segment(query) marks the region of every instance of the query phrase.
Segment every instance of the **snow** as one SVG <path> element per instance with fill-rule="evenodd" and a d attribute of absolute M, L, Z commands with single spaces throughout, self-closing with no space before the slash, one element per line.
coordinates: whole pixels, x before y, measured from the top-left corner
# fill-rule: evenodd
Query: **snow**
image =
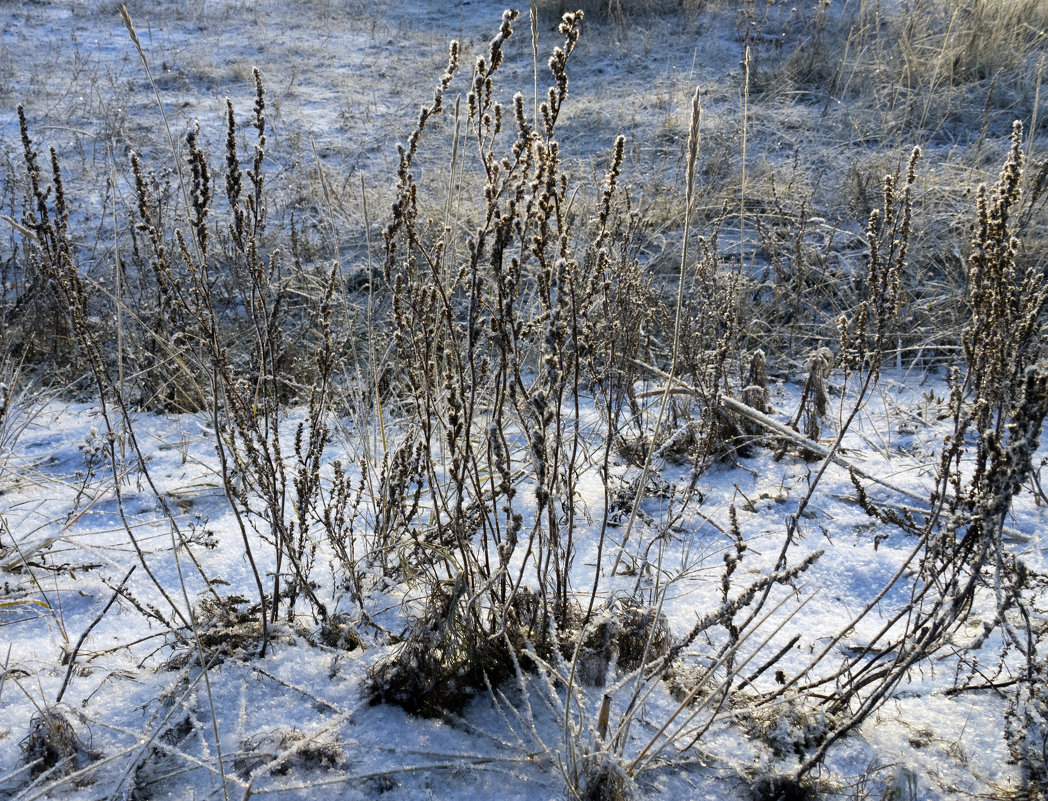
<path fill-rule="evenodd" d="M 389 636 L 405 632 L 422 600 L 366 571 L 360 576 L 371 626 L 324 564 L 334 556 L 322 548 L 314 574 L 322 600 L 351 618 L 363 641 L 353 652 L 325 643 L 309 618 L 275 623 L 269 653 L 260 658 L 254 641 L 201 672 L 193 643 L 179 643 L 154 616 L 188 615 L 215 585 L 221 595 L 257 599 L 253 575 L 223 485 L 209 416 L 136 413 L 134 423 L 150 480 L 125 443 L 118 485 L 104 456 L 104 422 L 99 405 L 41 389 L 16 404 L 0 437 L 0 793 L 14 799 L 410 799 L 561 798 L 567 794 L 562 770 L 571 770 L 564 704 L 582 728 L 594 726 L 603 691 L 524 673 L 444 719 L 422 719 L 361 697 L 370 669 L 397 649 Z M 250 68 L 259 65 L 269 90 L 273 132 L 267 169 L 289 211 L 314 203 L 299 174 L 318 158 L 355 212 L 359 180 L 385 210 L 395 150 L 446 61 L 446 39 L 461 37 L 472 59 L 497 25 L 502 7 L 496 2 L 366 3 L 201 2 L 130 5 L 176 136 L 198 118 L 214 152 L 228 94 L 245 121 L 254 95 Z M 9 79 L 0 90 L 0 137 L 11 160 L 18 154 L 16 104 L 23 102 L 39 145 L 54 143 L 65 163 L 76 225 L 114 204 L 109 165 L 133 147 L 160 169 L 168 142 L 146 79 L 113 3 L 3 3 L 0 60 Z M 625 526 L 609 529 L 613 547 L 602 555 L 600 598 L 620 597 L 643 584 L 678 637 L 720 604 L 724 556 L 736 546 L 723 532 L 733 505 L 747 546 L 733 591 L 774 572 L 788 522 L 819 464 L 760 445 L 748 455 L 709 468 L 697 483 L 701 496 L 666 533 L 661 526 L 680 496 L 649 496 L 622 552 L 632 572 L 609 575 Z M 913 798 L 946 799 L 1013 786 L 1019 778 L 1003 736 L 1008 691 L 947 692 L 957 686 L 991 684 L 1009 654 L 997 632 L 984 641 L 973 669 L 947 653 L 915 667 L 885 705 L 830 751 L 817 777 L 828 795 L 843 798 L 865 776 L 880 787 L 916 788 Z M 846 469 L 831 463 L 799 525 L 789 564 L 821 550 L 813 566 L 788 585 L 773 586 L 767 609 L 776 609 L 742 650 L 751 670 L 799 635 L 775 666 L 794 676 L 827 646 L 844 655 L 861 650 L 908 598 L 909 583 L 895 584 L 850 631 L 840 631 L 910 563 L 914 539 L 865 515 Z M 630 134 L 632 178 L 680 188 L 688 89 L 705 70 L 722 75 L 738 54 L 726 35 L 699 49 L 699 23 L 688 16 L 683 24 L 660 20 L 650 37 L 604 28 L 585 34 L 573 66 L 573 95 L 561 146 L 582 164 L 605 157 L 617 132 Z M 792 744 L 806 719 L 785 702 L 764 720 L 749 721 L 746 711 L 699 706 L 711 725 L 695 748 L 666 756 L 638 780 L 637 794 L 645 799 L 746 798 L 751 780 L 797 766 Z M 867 472 L 922 496 L 931 490 L 949 420 L 939 420 L 949 393 L 943 375 L 915 369 L 884 372 L 876 393 L 842 442 L 841 454 Z M 124 593 L 90 631 L 77 656 L 59 709 L 97 759 L 73 776 L 29 779 L 24 756 L 32 718 L 54 702 L 66 679 L 69 655 L 132 569 Z M 595 439 L 601 417 L 593 400 L 579 421 L 592 450 L 578 476 L 575 588 L 592 587 L 605 494 Z M 1018 496 L 1008 520 L 1011 550 L 1036 571 L 1048 571 L 1048 512 L 1028 489 Z M 655 682 L 642 702 L 623 753 L 633 760 L 680 706 L 667 684 Z M 355 472 L 361 440 L 378 440 L 347 416 L 324 455 L 326 487 L 336 459 Z M 772 391 L 773 417 L 785 425 L 799 402 L 803 376 L 787 371 Z M 530 41 L 520 34 L 507 53 L 507 85 L 531 86 Z M 690 477 L 690 466 L 658 461 L 655 480 L 678 492 Z M 263 578 L 276 568 L 267 533 L 252 531 L 253 553 Z M 964 636 L 977 639 L 994 606 L 980 597 Z M 849 408 L 846 393 L 828 419 L 822 442 L 829 445 Z M 171 510 L 189 546 L 178 543 L 149 479 Z M 684 653 L 694 669 L 710 666 L 700 641 Z M 913 504 L 874 484 L 868 491 L 879 503 Z M 734 113 L 735 100 L 721 95 L 706 114 Z M 638 472 L 617 458 L 611 479 L 623 482 Z M 516 510 L 534 517 L 534 500 L 522 486 Z M 283 422 L 290 433 L 305 411 L 291 408 Z M 156 581 L 147 576 L 127 531 L 131 530 Z M 359 255 L 360 229 L 346 234 Z M 620 692 L 611 717 L 626 714 Z"/>
<path fill-rule="evenodd" d="M 548 798 L 561 795 L 557 771 L 549 756 L 564 752 L 554 709 L 542 711 L 541 696 L 564 690 L 532 688 L 536 722 L 524 727 L 509 711 L 520 692 L 508 686 L 500 704 L 482 692 L 461 714 L 443 721 L 412 718 L 396 707 L 370 706 L 359 694 L 368 667 L 391 649 L 373 636 L 362 651 L 347 652 L 312 641 L 309 623 L 275 626 L 270 654 L 227 659 L 209 670 L 210 699 L 195 663 L 177 669 L 171 636 L 122 600 L 93 628 L 81 651 L 61 708 L 91 747 L 111 761 L 93 770 L 88 785 L 62 787 L 61 798 L 102 798 L 134 783 L 154 798 L 214 797 L 220 793 L 210 709 L 214 705 L 232 797 L 245 793 L 291 799 L 330 793 L 339 798 L 495 797 Z M 53 538 L 46 552 L 63 570 L 35 571 L 6 574 L 7 596 L 24 602 L 1 610 L 6 659 L 0 761 L 10 774 L 21 765 L 20 744 L 38 707 L 52 702 L 66 673 L 61 660 L 136 560 L 122 529 L 106 470 L 85 474 L 83 444 L 97 435 L 97 407 L 52 400 L 22 410 L 27 422 L 5 472 L 4 520 L 24 553 Z M 1014 774 L 1001 736 L 1005 699 L 989 692 L 946 694 L 955 683 L 952 661 L 920 665 L 883 708 L 827 760 L 823 773 L 842 781 L 874 764 L 917 775 L 921 797 L 944 798 L 1008 783 Z M 893 576 L 913 544 L 907 537 L 892 533 L 875 547 L 869 521 L 853 501 L 847 472 L 831 468 L 801 529 L 801 552 L 825 551 L 795 590 L 775 592 L 787 602 L 794 593 L 809 600 L 766 647 L 771 651 L 792 632 L 803 636 L 780 664 L 787 672 L 799 668 Z M 141 413 L 136 422 L 153 480 L 177 505 L 179 522 L 198 537 L 193 550 L 206 575 L 227 582 L 222 591 L 252 597 L 253 584 L 220 490 L 207 421 L 191 416 L 165 417 Z M 739 514 L 749 549 L 741 565 L 750 578 L 773 568 L 784 524 L 812 466 L 788 456 L 777 463 L 761 449 L 735 466 L 714 467 L 702 480 L 702 514 L 724 519 L 725 505 L 744 496 L 754 502 Z M 679 526 L 662 556 L 662 567 L 675 583 L 663 601 L 671 632 L 681 633 L 718 600 L 723 536 L 694 517 Z M 730 768 L 776 763 L 777 759 L 721 721 L 702 739 L 702 760 L 682 759 L 641 778 L 643 797 L 670 798 L 715 786 L 736 794 Z M 133 469 L 124 480 L 129 521 L 159 582 L 179 596 L 178 552 L 189 598 L 200 598 L 205 587 L 181 548 L 172 552 L 170 534 Z M 1017 504 L 1010 523 L 1029 534 L 1026 557 L 1043 556 L 1045 512 L 1025 496 Z M 645 703 L 633 735 L 639 743 L 651 736 L 677 703 L 658 686 Z M 893 470 L 918 472 L 927 453 L 904 446 L 888 450 Z M 590 473 L 577 487 L 591 516 L 599 515 L 604 487 Z M 139 602 L 163 607 L 163 601 L 139 569 L 127 585 Z M 180 717 L 191 735 L 175 744 L 158 744 L 148 738 Z M 884 620 L 876 613 L 845 637 L 845 646 L 859 646 Z M 592 539 L 580 537 L 577 571 L 589 577 L 595 560 Z M 798 385 L 786 384 L 773 395 L 774 406 L 787 410 L 798 398 Z M 979 661 L 991 667 L 1001 642 L 989 640 Z M 905 599 L 905 585 L 881 599 L 886 611 Z M 581 697 L 593 713 L 600 698 L 586 689 Z M 849 434 L 849 454 L 869 453 Z M 635 553 L 653 532 L 641 527 Z M 888 424 L 872 410 L 866 425 Z M 783 719 L 780 740 L 796 735 Z M 341 443 L 330 455 L 349 461 Z M 925 420 L 924 433 L 930 438 L 936 424 Z M 128 776 L 142 760 L 148 768 Z M 13 797 L 34 798 L 31 788 Z M 51 610 L 30 604 L 43 598 Z M 927 384 L 944 394 L 936 378 Z"/>

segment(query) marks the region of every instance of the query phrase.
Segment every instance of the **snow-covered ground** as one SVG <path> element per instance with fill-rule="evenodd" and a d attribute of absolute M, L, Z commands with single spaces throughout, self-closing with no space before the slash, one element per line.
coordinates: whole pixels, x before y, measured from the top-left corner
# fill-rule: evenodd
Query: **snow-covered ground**
<path fill-rule="evenodd" d="M 312 619 L 276 623 L 266 656 L 234 624 L 217 635 L 239 645 L 234 655 L 201 672 L 193 640 L 181 642 L 155 616 L 207 612 L 202 600 L 239 597 L 232 619 L 257 598 L 254 578 L 223 483 L 211 416 L 138 413 L 132 421 L 146 464 L 138 464 L 127 442 L 116 481 L 105 455 L 107 430 L 97 403 L 69 401 L 61 390 L 15 386 L 0 443 L 0 796 L 16 799 L 474 799 L 566 797 L 571 749 L 591 736 L 571 726 L 596 721 L 605 688 L 564 686 L 527 670 L 443 718 L 420 718 L 361 697 L 369 669 L 393 652 L 419 606 L 404 587 L 362 570 L 363 597 L 353 603 L 323 543 L 312 577 L 330 612 L 344 614 L 360 645 L 351 650 L 323 635 Z M 324 169 L 348 247 L 365 247 L 363 199 L 369 199 L 371 228 L 386 222 L 396 151 L 447 61 L 447 39 L 461 39 L 469 64 L 497 28 L 503 5 L 489 0 L 296 2 L 193 1 L 128 4 L 176 137 L 198 119 L 212 152 L 220 151 L 227 96 L 246 120 L 255 94 L 251 67 L 262 70 L 270 111 L 269 179 L 284 211 L 319 218 L 315 169 Z M 609 476 L 592 453 L 579 470 L 573 587 L 590 588 L 597 569 L 601 600 L 640 586 L 664 612 L 671 636 L 680 637 L 721 603 L 732 506 L 746 547 L 732 592 L 775 571 L 786 530 L 820 465 L 770 438 L 705 470 L 688 505 L 677 508 L 693 466 L 656 458 L 648 495 L 616 576 L 597 552 L 607 481 L 625 487 L 640 471 L 616 456 Z M 17 104 L 23 104 L 37 145 L 54 145 L 63 159 L 75 222 L 126 214 L 130 196 L 121 165 L 132 148 L 159 168 L 167 161 L 167 131 L 115 3 L 67 1 L 0 5 L 0 133 L 8 176 L 19 173 Z M 831 748 L 812 780 L 825 797 L 925 799 L 1002 796 L 1021 779 L 1003 732 L 1020 664 L 997 627 L 975 651 L 963 650 L 996 615 L 993 594 L 981 593 L 951 648 L 916 664 L 882 707 Z M 562 129 L 561 146 L 579 165 L 604 164 L 617 133 L 629 137 L 627 171 L 649 197 L 682 191 L 690 93 L 702 83 L 712 142 L 729 143 L 741 127 L 739 46 L 729 25 L 684 12 L 653 17 L 643 31 L 607 23 L 586 29 L 572 64 L 571 102 Z M 918 544 L 914 538 L 865 514 L 847 468 L 831 462 L 801 517 L 789 562 L 823 552 L 797 580 L 772 587 L 769 616 L 742 649 L 749 674 L 780 649 L 773 668 L 798 676 L 828 644 L 832 655 L 815 672 L 856 654 L 909 599 L 913 582 L 892 582 Z M 748 799 L 761 778 L 796 768 L 806 727 L 819 728 L 818 711 L 783 703 L 752 710 L 699 700 L 697 724 L 713 721 L 691 749 L 675 744 L 635 780 L 638 798 Z M 951 423 L 944 371 L 915 364 L 886 372 L 841 443 L 841 456 L 864 473 L 900 489 L 867 483 L 871 497 L 886 508 L 910 508 L 931 491 Z M 1004 544 L 1038 578 L 1048 573 L 1048 511 L 1032 485 L 1023 487 L 1008 518 Z M 638 758 L 667 721 L 678 720 L 685 677 L 649 686 L 621 752 L 624 765 Z M 764 165 L 786 163 L 806 136 L 801 126 L 821 110 L 794 108 L 748 134 Z M 361 440 L 378 438 L 355 417 L 336 420 L 321 475 L 326 487 L 339 460 L 357 484 Z M 777 365 L 770 398 L 775 421 L 788 424 L 801 401 L 803 373 Z M 507 48 L 506 84 L 529 95 L 534 75 L 526 20 Z M 40 776 L 33 722 L 46 719 L 67 747 L 57 769 Z M 828 447 L 852 407 L 837 375 L 820 441 Z M 706 668 L 721 631 L 700 637 L 682 656 L 685 669 Z M 1044 631 L 1048 601 L 1030 592 L 1031 631 Z M 275 570 L 272 547 L 255 537 L 254 554 L 263 577 Z M 629 683 L 611 693 L 612 721 L 624 717 Z M 289 409 L 284 424 L 287 455 L 301 409 Z M 3 213 L 18 218 L 15 189 L 8 190 Z M 621 524 L 609 534 L 613 557 L 627 528 Z M 841 629 L 875 599 L 872 612 L 847 631 Z M 766 693 L 778 680 L 766 674 L 753 684 Z M 545 27 L 539 41 L 548 48 L 557 35 Z M 187 542 L 178 543 L 165 503 Z M 600 420 L 592 404 L 579 423 Z"/>
<path fill-rule="evenodd" d="M 512 680 L 498 701 L 483 692 L 460 713 L 441 720 L 413 718 L 395 706 L 370 706 L 359 694 L 367 669 L 391 650 L 377 630 L 356 619 L 364 646 L 350 652 L 322 642 L 310 621 L 276 626 L 268 656 L 256 657 L 257 640 L 210 670 L 206 687 L 192 652 L 134 606 L 164 608 L 164 600 L 139 568 L 81 646 L 59 709 L 73 726 L 84 750 L 81 776 L 29 783 L 25 751 L 31 718 L 52 705 L 67 677 L 64 660 L 137 560 L 120 519 L 111 477 L 99 455 L 99 416 L 97 407 L 54 400 L 18 409 L 21 434 L 4 455 L 3 709 L 0 737 L 4 790 L 13 798 L 223 798 L 212 726 L 215 711 L 230 798 L 246 796 L 360 798 L 552 798 L 565 792 L 555 760 L 566 753 L 562 723 L 542 702 L 548 690 L 530 676 L 534 721 L 521 722 L 510 711 L 522 692 Z M 870 789 L 915 781 L 914 798 L 952 798 L 1008 787 L 1017 779 L 1003 734 L 1007 697 L 988 689 L 949 694 L 958 685 L 993 683 L 1001 642 L 995 635 L 964 665 L 947 653 L 917 667 L 883 708 L 831 751 L 818 780 L 830 797 L 850 797 L 857 782 L 870 781 Z M 173 533 L 133 464 L 121 481 L 127 520 L 155 576 L 183 607 L 182 585 L 190 600 L 206 597 L 201 571 L 225 594 L 252 598 L 254 584 L 224 495 L 206 418 L 141 415 L 135 421 L 150 476 L 173 508 L 191 546 L 172 549 Z M 731 542 L 703 519 L 727 521 L 727 505 L 735 504 L 747 547 L 740 583 L 773 570 L 786 522 L 812 475 L 813 463 L 760 448 L 747 458 L 714 467 L 701 478 L 702 503 L 686 510 L 662 548 L 660 568 L 670 583 L 662 609 L 677 637 L 720 602 L 722 559 Z M 857 504 L 847 470 L 832 465 L 803 521 L 794 559 L 817 549 L 824 554 L 783 598 L 793 617 L 759 652 L 770 655 L 790 634 L 801 637 L 777 665 L 790 676 L 887 584 L 915 542 L 872 523 Z M 683 752 L 638 779 L 643 798 L 745 798 L 752 778 L 792 767 L 799 722 L 784 708 L 782 720 L 761 717 L 745 735 L 731 713 L 723 715 L 692 752 Z M 936 441 L 943 436 L 941 377 L 888 374 L 842 451 L 862 470 L 916 492 L 930 485 Z M 1047 512 L 1024 492 L 1009 519 L 1010 545 L 1037 573 L 1045 570 Z M 666 686 L 657 685 L 645 701 L 626 753 L 635 753 L 679 705 Z M 905 583 L 880 601 L 879 611 L 845 636 L 842 649 L 859 647 L 906 598 Z M 381 626 L 395 632 L 407 623 L 397 598 L 375 585 L 365 603 Z M 579 477 L 579 501 L 587 520 L 600 520 L 604 499 L 594 467 Z M 591 580 L 597 530 L 581 521 L 576 562 L 580 587 Z M 772 391 L 778 419 L 785 421 L 798 400 L 798 386 L 787 382 Z M 665 501 L 653 498 L 644 505 L 655 524 L 639 527 L 633 555 L 649 546 Z M 341 597 L 322 567 L 316 572 L 325 603 Z M 664 464 L 660 481 L 686 483 L 688 469 Z M 349 456 L 353 442 L 335 439 L 328 461 Z M 638 579 L 622 575 L 602 583 L 602 594 Z M 977 609 L 961 638 L 978 634 Z M 273 568 L 262 553 L 260 571 Z"/>

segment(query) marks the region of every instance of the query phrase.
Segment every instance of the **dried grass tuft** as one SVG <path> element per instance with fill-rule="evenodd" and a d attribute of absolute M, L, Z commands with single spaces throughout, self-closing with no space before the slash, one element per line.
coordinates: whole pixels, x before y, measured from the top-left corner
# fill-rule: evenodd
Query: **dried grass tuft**
<path fill-rule="evenodd" d="M 70 774 L 84 768 L 100 758 L 100 754 L 84 741 L 64 713 L 54 707 L 39 711 L 31 720 L 27 736 L 21 742 L 22 757 L 28 763 L 33 764 L 31 775 L 35 777 L 43 773 L 56 770 L 62 774 Z"/>
<path fill-rule="evenodd" d="M 578 795 L 579 801 L 628 801 L 635 796 L 631 793 L 632 783 L 627 775 L 616 765 L 607 763 L 602 763 L 584 772 L 582 785 Z"/>
<path fill-rule="evenodd" d="M 241 659 L 257 654 L 263 635 L 258 606 L 249 604 L 244 596 L 233 595 L 229 596 L 205 596 L 198 605 L 195 612 L 199 639 L 199 650 L 196 642 L 188 643 L 177 651 L 163 666 L 169 670 L 180 670 L 192 662 L 200 660 L 201 652 L 209 667 L 214 666 L 229 659 Z"/>
<path fill-rule="evenodd" d="M 668 653 L 673 644 L 666 617 L 652 608 L 627 603 L 598 614 L 590 624 L 580 630 L 567 633 L 562 649 L 567 657 L 574 657 L 576 661 L 576 675 L 584 685 L 601 687 L 615 675 L 614 669 L 632 671 L 656 662 Z M 580 637 L 582 642 L 577 645 L 577 654 L 573 653 Z"/>
<path fill-rule="evenodd" d="M 235 758 L 233 764 L 235 770 L 243 779 L 249 779 L 252 774 L 263 771 L 272 775 L 284 776 L 296 769 L 329 771 L 344 767 L 346 759 L 341 746 L 336 742 L 309 737 L 306 733 L 293 728 L 279 727 L 246 739 L 242 744 L 241 755 Z"/>

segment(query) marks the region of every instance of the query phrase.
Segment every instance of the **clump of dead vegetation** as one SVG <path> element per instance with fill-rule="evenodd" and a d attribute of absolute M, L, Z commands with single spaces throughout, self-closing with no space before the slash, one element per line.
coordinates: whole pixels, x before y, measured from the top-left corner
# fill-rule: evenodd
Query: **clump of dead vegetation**
<path fill-rule="evenodd" d="M 182 207 L 167 210 L 154 171 L 132 151 L 127 164 L 134 200 L 128 283 L 106 289 L 86 281 L 56 150 L 42 164 L 26 113 L 19 113 L 24 170 L 17 264 L 22 276 L 4 301 L 16 325 L 3 341 L 6 351 L 76 376 L 100 404 L 105 428 L 97 452 L 110 466 L 121 525 L 162 606 L 135 605 L 179 642 L 167 669 L 208 673 L 227 660 L 264 656 L 297 626 L 317 646 L 349 652 L 374 639 L 389 651 L 368 669 L 363 695 L 427 717 L 457 714 L 479 693 L 559 771 L 572 798 L 635 798 L 641 776 L 695 750 L 716 727 L 739 724 L 768 748 L 768 776 L 752 776 L 754 798 L 810 798 L 814 774 L 835 744 L 870 720 L 913 671 L 946 654 L 961 662 L 994 632 L 1021 663 L 1008 739 L 1030 787 L 1045 776 L 1044 650 L 1028 619 L 1037 579 L 1004 540 L 1011 503 L 1030 481 L 1048 404 L 1044 265 L 1018 238 L 1043 223 L 1041 171 L 1030 177 L 1022 125 L 1016 122 L 999 179 L 976 190 L 969 237 L 960 244 L 964 290 L 950 300 L 960 330 L 934 331 L 926 345 L 940 363 L 943 341 L 954 338 L 946 415 L 951 431 L 936 448 L 934 487 L 915 511 L 870 490 L 894 487 L 848 462 L 842 446 L 891 363 L 901 364 L 928 318 L 914 266 L 924 152 L 916 146 L 863 197 L 861 228 L 828 234 L 803 201 L 771 190 L 759 200 L 745 180 L 716 213 L 698 210 L 703 112 L 698 90 L 690 107 L 677 270 L 671 277 L 639 258 L 645 222 L 632 204 L 625 138 L 617 137 L 589 185 L 567 172 L 559 136 L 585 13 L 560 15 L 544 95 L 504 97 L 502 70 L 520 15 L 507 10 L 494 37 L 467 67 L 458 41 L 399 151 L 394 195 L 381 239 L 381 267 L 367 278 L 366 331 L 351 307 L 362 296 L 336 255 L 306 264 L 294 222 L 280 231 L 270 215 L 264 165 L 269 144 L 266 91 L 260 70 L 247 130 L 227 103 L 223 156 L 209 157 L 195 125 L 173 149 Z M 746 102 L 777 81 L 824 84 L 828 97 L 879 92 L 886 75 L 859 76 L 863 60 L 899 51 L 911 75 L 898 128 L 922 140 L 940 112 L 931 94 L 1026 70 L 1038 37 L 1015 34 L 1020 50 L 1003 60 L 963 33 L 1018 24 L 998 3 L 952 8 L 946 35 L 929 12 L 924 33 L 873 20 L 863 3 L 848 34 L 824 4 L 785 20 L 778 5 L 746 2 L 739 17 Z M 801 633 L 780 636 L 813 596 L 803 583 L 825 552 L 804 543 L 802 521 L 828 470 L 851 469 L 855 500 L 879 526 L 909 536 L 909 555 L 871 601 L 813 647 L 800 668 L 786 666 Z M 140 408 L 197 413 L 207 418 L 219 464 L 216 478 L 258 597 L 219 594 L 165 496 L 153 483 L 134 417 Z M 808 482 L 785 522 L 772 570 L 749 571 L 748 536 L 734 506 L 712 517 L 701 511 L 703 476 L 760 448 L 809 464 Z M 707 571 L 715 599 L 685 632 L 673 630 L 662 607 L 693 564 L 675 574 L 664 561 L 666 543 L 698 512 L 728 543 Z M 230 764 L 244 778 L 302 766 L 344 767 L 339 745 L 275 729 L 249 743 Z M 129 522 L 121 487 L 129 453 L 168 526 L 182 587 L 164 586 Z M 48 710 L 33 720 L 22 751 L 34 774 L 84 771 L 96 757 L 62 713 Z M 358 464 L 331 463 L 327 452 L 347 406 L 358 415 Z M 769 400 L 773 374 L 802 382 L 799 404 L 779 423 Z M 376 621 L 369 592 L 396 595 L 406 626 L 394 633 Z M 580 479 L 587 470 L 600 477 L 606 503 L 592 516 L 581 507 Z M 669 688 L 678 706 L 653 723 L 639 717 L 648 698 Z M 449 176 L 428 174 L 418 165 L 427 148 L 450 146 Z M 976 600 L 989 599 L 994 612 L 975 639 L 961 636 Z M 802 37 L 791 52 L 760 53 L 773 26 Z M 861 648 L 844 647 L 847 634 L 876 614 L 886 622 Z M 181 553 L 206 587 L 202 600 L 189 598 Z M 125 9 L 125 24 L 147 70 L 147 54 Z M 46 317 L 51 350 L 32 346 Z M 537 53 L 539 8 L 532 8 L 532 51 Z M 252 139 L 246 163 L 239 150 L 246 131 Z M 552 735 L 539 710 L 559 722 Z"/>
<path fill-rule="evenodd" d="M 66 714 L 56 708 L 42 709 L 30 722 L 28 733 L 21 743 L 22 756 L 30 768 L 30 777 L 37 778 L 44 774 L 61 776 L 80 772 L 101 756 L 82 736 Z"/>

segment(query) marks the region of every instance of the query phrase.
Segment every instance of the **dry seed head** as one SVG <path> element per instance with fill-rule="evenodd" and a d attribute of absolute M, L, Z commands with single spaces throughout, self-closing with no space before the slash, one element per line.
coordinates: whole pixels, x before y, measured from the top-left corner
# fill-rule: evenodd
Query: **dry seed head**
<path fill-rule="evenodd" d="M 526 117 L 524 107 L 524 100 L 521 93 L 517 92 L 513 98 L 513 103 L 514 117 L 517 124 L 519 140 L 520 143 L 526 143 L 530 142 L 532 134 L 531 128 Z"/>
<path fill-rule="evenodd" d="M 994 217 L 998 219 L 1002 228 L 1007 228 L 1009 209 L 1019 202 L 1022 175 L 1023 159 L 1022 141 L 1023 137 L 1023 126 L 1021 121 L 1015 119 L 1013 126 L 1009 156 L 999 177 L 995 194 L 995 212 Z"/>
<path fill-rule="evenodd" d="M 574 49 L 579 37 L 579 28 L 585 13 L 581 9 L 574 12 L 568 12 L 564 14 L 557 30 L 566 38 L 569 52 Z"/>
<path fill-rule="evenodd" d="M 889 173 L 884 176 L 882 189 L 884 206 L 884 226 L 891 227 L 894 222 L 895 190 L 895 181 L 893 176 Z"/>
<path fill-rule="evenodd" d="M 52 170 L 52 179 L 54 190 L 54 200 L 56 215 L 56 224 L 59 228 L 64 229 L 68 223 L 69 213 L 67 208 L 60 166 L 55 148 L 51 147 L 49 150 Z"/>
<path fill-rule="evenodd" d="M 225 184 L 227 198 L 234 215 L 234 222 L 233 229 L 235 238 L 240 239 L 243 227 L 243 213 L 240 207 L 240 197 L 242 189 L 242 177 L 237 153 L 236 136 L 237 130 L 233 106 L 231 100 L 227 99 L 226 175 Z"/>
<path fill-rule="evenodd" d="M 188 158 L 191 169 L 191 194 L 193 217 L 192 223 L 198 243 L 202 252 L 206 254 L 207 250 L 207 236 L 206 219 L 208 215 L 211 198 L 210 175 L 202 149 L 198 146 L 197 139 L 200 132 L 199 123 L 187 135 L 186 139 L 189 150 Z"/>
<path fill-rule="evenodd" d="M 141 49 L 141 43 L 134 25 L 125 5 L 120 5 L 120 12 L 121 18 L 136 48 Z"/>
<path fill-rule="evenodd" d="M 28 131 L 28 125 L 23 106 L 19 105 L 18 110 L 19 124 L 24 156 L 33 194 L 36 201 L 36 208 L 40 220 L 26 220 L 26 227 L 36 232 L 38 228 L 42 228 L 46 226 L 50 216 L 46 203 L 46 199 L 51 190 L 51 186 L 41 189 L 40 182 L 41 175 L 38 160 L 38 153 L 33 147 Z"/>
<path fill-rule="evenodd" d="M 621 171 L 624 155 L 625 136 L 619 135 L 615 140 L 612 162 L 605 177 L 599 216 L 599 221 L 602 228 L 606 227 L 610 214 L 611 202 Z"/>
<path fill-rule="evenodd" d="M 688 144 L 688 157 L 686 178 L 687 194 L 689 206 L 693 191 L 695 171 L 701 135 L 701 112 L 700 89 L 696 87 L 692 100 L 691 117 Z"/>
<path fill-rule="evenodd" d="M 513 9 L 507 9 L 503 13 L 499 32 L 491 42 L 489 48 L 490 74 L 497 70 L 501 64 L 503 56 L 502 49 L 503 43 L 513 34 L 512 23 L 518 16 L 519 12 Z"/>
<path fill-rule="evenodd" d="M 186 265 L 192 269 L 194 263 L 181 230 L 175 229 L 175 235 L 177 244 L 178 244 L 180 253 Z"/>
<path fill-rule="evenodd" d="M 555 89 L 550 88 L 548 94 L 547 101 L 540 104 L 540 111 L 543 121 L 543 125 L 547 138 L 551 137 L 554 126 L 554 118 L 551 109 L 556 103 Z"/>
<path fill-rule="evenodd" d="M 261 74 L 258 68 L 253 68 L 253 75 L 255 84 L 256 94 L 254 106 L 255 120 L 255 127 L 257 128 L 260 139 L 264 141 L 265 129 L 265 119 L 264 114 L 265 108 L 264 87 Z"/>
<path fill-rule="evenodd" d="M 568 81 L 566 70 L 567 58 L 567 53 L 559 47 L 555 47 L 548 63 L 549 68 L 553 75 L 561 98 L 566 95 L 567 91 Z"/>
<path fill-rule="evenodd" d="M 460 51 L 460 46 L 458 40 L 451 40 L 449 44 L 449 54 L 448 63 L 444 73 L 441 78 L 438 93 L 435 98 L 434 113 L 441 109 L 443 93 L 451 83 L 458 66 Z"/>
<path fill-rule="evenodd" d="M 919 161 L 923 154 L 922 148 L 918 145 L 912 149 L 910 158 L 907 165 L 906 184 L 911 187 L 916 181 L 916 169 Z"/>

